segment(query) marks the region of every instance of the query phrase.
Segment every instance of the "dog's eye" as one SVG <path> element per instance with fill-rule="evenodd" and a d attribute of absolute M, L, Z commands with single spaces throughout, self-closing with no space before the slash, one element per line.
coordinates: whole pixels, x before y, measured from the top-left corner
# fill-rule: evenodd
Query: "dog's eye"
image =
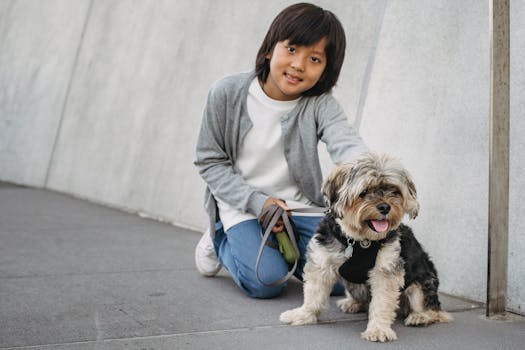
<path fill-rule="evenodd" d="M 365 190 L 361 192 L 359 196 L 360 198 L 364 198 L 368 193 L 368 192 L 369 191 Z"/>

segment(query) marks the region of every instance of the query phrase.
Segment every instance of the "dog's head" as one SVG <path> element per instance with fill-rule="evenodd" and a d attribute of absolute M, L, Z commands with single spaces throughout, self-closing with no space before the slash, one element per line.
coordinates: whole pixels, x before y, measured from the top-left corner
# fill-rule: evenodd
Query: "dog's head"
<path fill-rule="evenodd" d="M 417 216 L 419 209 L 415 186 L 408 172 L 398 160 L 383 154 L 367 153 L 353 162 L 339 166 L 333 170 L 323 183 L 322 190 L 324 195 L 336 217 L 340 219 L 347 233 L 355 237 L 354 238 L 376 240 L 383 239 L 388 232 L 397 228 L 406 213 L 412 220 Z"/>

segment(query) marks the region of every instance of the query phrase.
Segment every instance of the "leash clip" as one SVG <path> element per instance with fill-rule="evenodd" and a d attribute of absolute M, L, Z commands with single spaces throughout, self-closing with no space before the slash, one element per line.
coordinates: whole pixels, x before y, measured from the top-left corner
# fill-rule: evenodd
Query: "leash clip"
<path fill-rule="evenodd" d="M 371 241 L 369 239 L 365 239 L 359 242 L 359 243 L 362 248 L 365 249 L 369 248 L 371 244 Z"/>

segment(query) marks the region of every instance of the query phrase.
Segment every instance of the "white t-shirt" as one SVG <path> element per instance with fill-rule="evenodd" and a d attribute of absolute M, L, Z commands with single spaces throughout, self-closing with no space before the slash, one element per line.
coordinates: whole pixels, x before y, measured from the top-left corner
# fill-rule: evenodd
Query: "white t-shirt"
<path fill-rule="evenodd" d="M 235 165 L 247 183 L 259 189 L 267 195 L 285 200 L 288 206 L 292 208 L 312 206 L 311 202 L 301 192 L 295 182 L 291 177 L 285 157 L 282 139 L 281 119 L 296 106 L 299 100 L 283 101 L 272 99 L 265 94 L 256 77 L 250 85 L 247 98 L 248 113 L 253 125 L 245 137 L 240 149 Z M 219 211 L 219 215 L 225 231 L 243 221 L 257 218 L 249 213 L 243 213 L 229 205 L 219 198 L 216 198 Z"/>

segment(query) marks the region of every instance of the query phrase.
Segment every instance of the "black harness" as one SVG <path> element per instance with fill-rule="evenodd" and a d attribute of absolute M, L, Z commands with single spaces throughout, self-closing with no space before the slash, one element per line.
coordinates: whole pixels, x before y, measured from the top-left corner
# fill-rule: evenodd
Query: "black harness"
<path fill-rule="evenodd" d="M 340 266 L 338 271 L 341 277 L 352 283 L 360 284 L 365 283 L 368 279 L 368 273 L 375 265 L 376 258 L 379 250 L 385 243 L 391 241 L 397 237 L 397 231 L 390 231 L 384 239 L 377 241 L 357 241 L 344 237 L 341 235 L 334 235 L 345 248 L 345 254 L 350 257 Z"/>

